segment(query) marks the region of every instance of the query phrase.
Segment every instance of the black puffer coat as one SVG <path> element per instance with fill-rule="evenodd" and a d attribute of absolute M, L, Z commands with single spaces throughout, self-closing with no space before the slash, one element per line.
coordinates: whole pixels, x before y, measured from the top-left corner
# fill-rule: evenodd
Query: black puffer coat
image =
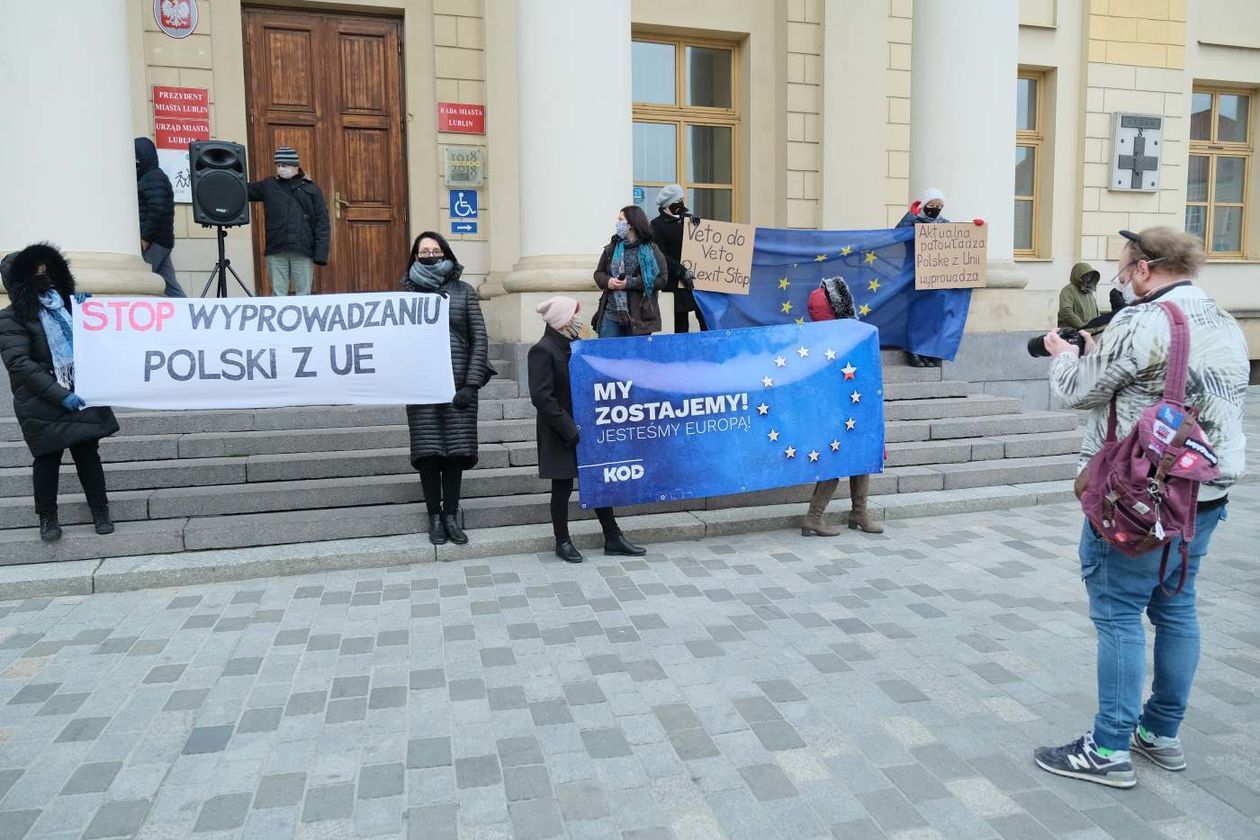
<path fill-rule="evenodd" d="M 326 265 L 328 261 L 330 236 L 330 225 L 324 195 L 316 184 L 299 171 L 298 175 L 288 180 L 273 176 L 248 184 L 249 201 L 262 201 L 264 205 L 265 223 L 265 255 L 287 252 L 297 252 L 309 257 L 318 265 Z"/>
<path fill-rule="evenodd" d="M 578 475 L 576 449 L 579 434 L 572 415 L 572 403 L 569 374 L 569 362 L 571 355 L 571 341 L 549 325 L 540 340 L 528 352 L 529 391 L 532 403 L 537 411 L 537 438 L 539 477 L 546 479 L 573 479 Z"/>
<path fill-rule="evenodd" d="M 146 137 L 140 137 L 133 140 L 137 167 L 137 182 L 140 236 L 141 240 L 157 244 L 169 249 L 174 247 L 174 201 L 173 188 L 167 175 L 159 168 L 157 151 L 152 140 Z"/>
<path fill-rule="evenodd" d="M 62 407 L 61 401 L 71 392 L 59 384 L 53 371 L 52 356 L 39 315 L 39 295 L 50 287 L 56 288 L 69 308 L 73 305 L 74 281 L 66 261 L 56 247 L 38 243 L 6 257 L 0 269 L 3 284 L 12 304 L 0 311 L 0 354 L 9 374 L 15 414 L 32 455 L 37 456 L 114 434 L 120 428 L 110 408 L 94 407 L 72 412 Z"/>
<path fill-rule="evenodd" d="M 698 310 L 693 292 L 685 278 L 687 270 L 681 261 L 685 219 L 673 216 L 663 211 L 650 222 L 653 233 L 653 240 L 659 247 L 665 258 L 668 269 L 668 282 L 665 288 L 673 294 L 673 309 L 676 314 L 686 313 Z"/>
<path fill-rule="evenodd" d="M 451 362 L 456 390 L 467 387 L 480 390 L 496 372 L 489 366 L 487 334 L 476 291 L 469 285 L 461 281 L 462 266 L 456 265 L 438 292 L 448 298 Z M 475 395 L 470 405 L 462 409 L 449 404 L 408 405 L 406 409 L 409 428 L 411 462 L 415 466 L 420 458 L 443 457 L 453 459 L 465 469 L 476 464 L 478 451 L 478 401 Z"/>

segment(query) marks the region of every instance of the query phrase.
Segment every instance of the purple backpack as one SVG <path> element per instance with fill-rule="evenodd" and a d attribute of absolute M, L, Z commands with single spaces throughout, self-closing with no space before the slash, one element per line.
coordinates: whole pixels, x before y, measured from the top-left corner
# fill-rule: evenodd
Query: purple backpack
<path fill-rule="evenodd" d="M 1134 557 L 1164 546 L 1158 580 L 1162 590 L 1172 540 L 1180 536 L 1181 572 L 1175 595 L 1182 590 L 1188 570 L 1188 543 L 1194 538 L 1199 484 L 1219 477 L 1218 459 L 1198 424 L 1198 409 L 1184 405 L 1190 337 L 1184 312 L 1172 302 L 1159 303 L 1170 321 L 1171 340 L 1163 398 L 1144 411 L 1131 433 L 1122 440 L 1116 441 L 1116 401 L 1112 398 L 1106 440 L 1077 480 L 1077 494 L 1084 512 L 1098 534 L 1120 552 Z"/>

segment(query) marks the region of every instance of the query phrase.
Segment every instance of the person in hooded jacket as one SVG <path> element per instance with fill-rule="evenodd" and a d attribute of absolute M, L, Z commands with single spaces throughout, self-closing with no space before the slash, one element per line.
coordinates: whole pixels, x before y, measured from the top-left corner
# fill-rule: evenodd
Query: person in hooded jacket
<path fill-rule="evenodd" d="M 600 338 L 648 335 L 661 330 L 661 315 L 657 295 L 667 280 L 667 265 L 663 253 L 653 242 L 652 228 L 642 209 L 630 204 L 619 211 L 614 234 L 600 256 L 593 278 L 602 293 L 594 318 L 594 326 Z"/>
<path fill-rule="evenodd" d="M 857 317 L 852 295 L 843 279 L 839 276 L 823 279 L 819 287 L 811 292 L 808 299 L 807 310 L 812 321 L 825 321 Z M 838 535 L 841 530 L 827 524 L 823 517 L 838 485 L 840 479 L 834 478 L 816 483 L 801 530 L 802 536 L 814 536 L 829 537 Z M 856 475 L 849 478 L 851 508 L 848 518 L 848 527 L 868 533 L 883 533 L 883 526 L 871 519 L 868 509 L 870 475 Z"/>
<path fill-rule="evenodd" d="M 48 543 L 61 538 L 57 504 L 60 467 L 63 451 L 69 448 L 90 509 L 96 533 L 104 535 L 115 531 L 109 512 L 105 478 L 98 450 L 98 441 L 120 430 L 110 407 L 88 407 L 74 391 L 72 307 L 86 296 L 75 296 L 75 282 L 65 258 L 58 249 L 47 243 L 38 243 L 6 256 L 0 266 L 0 277 L 11 304 L 0 312 L 0 355 L 9 374 L 15 416 L 33 458 L 33 492 L 41 539 Z"/>
<path fill-rule="evenodd" d="M 174 194 L 169 178 L 159 166 L 158 155 L 153 141 L 147 137 L 134 138 L 140 234 L 142 257 L 154 273 L 162 277 L 165 283 L 165 297 L 187 297 L 177 279 L 171 258 L 174 243 Z"/>
<path fill-rule="evenodd" d="M 402 285 L 406 291 L 439 294 L 447 299 L 452 371 L 456 392 L 450 404 L 407 405 L 411 463 L 420 476 L 429 522 L 429 541 L 436 546 L 449 541 L 465 545 L 469 539 L 459 520 L 462 473 L 476 465 L 478 458 L 478 392 L 495 374 L 488 361 L 487 333 L 476 290 L 460 279 L 463 270 L 446 239 L 438 233 L 426 230 L 414 239 Z"/>
<path fill-rule="evenodd" d="M 265 220 L 265 255 L 272 292 L 276 296 L 288 296 L 291 287 L 294 295 L 310 295 L 312 288 L 314 265 L 327 266 L 329 252 L 330 226 L 325 200 L 320 188 L 310 179 L 301 167 L 297 151 L 290 146 L 280 146 L 275 153 L 276 176 L 249 183 L 248 190 L 249 201 L 263 201 Z"/>
<path fill-rule="evenodd" d="M 664 256 L 667 267 L 668 281 L 665 288 L 673 294 L 674 333 L 687 333 L 690 327 L 689 313 L 695 312 L 700 331 L 705 331 L 707 326 L 693 293 L 693 274 L 681 261 L 685 225 L 690 217 L 694 223 L 699 223 L 699 219 L 693 216 L 685 206 L 683 188 L 678 184 L 670 184 L 660 190 L 656 197 L 660 214 L 650 222 L 654 240 Z"/>
<path fill-rule="evenodd" d="M 1086 329 L 1089 324 L 1099 317 L 1099 310 L 1095 296 L 1095 293 L 1101 274 L 1088 263 L 1083 261 L 1076 263 L 1071 272 L 1069 283 L 1060 291 L 1057 324 L 1060 328 Z"/>
<path fill-rule="evenodd" d="M 546 324 L 543 336 L 528 352 L 529 397 L 537 412 L 538 477 L 551 480 L 550 512 L 557 556 L 568 563 L 582 563 L 584 558 L 571 539 L 568 526 L 568 505 L 578 473 L 577 462 L 578 429 L 574 420 L 569 375 L 572 342 L 587 335 L 589 331 L 578 316 L 580 305 L 576 299 L 566 296 L 556 296 L 543 301 L 535 308 Z M 628 541 L 619 527 L 612 507 L 595 509 L 605 540 L 604 555 L 625 556 L 643 556 L 647 550 Z"/>
<path fill-rule="evenodd" d="M 957 324 L 959 331 L 965 323 L 971 296 L 971 289 L 938 289 L 934 290 L 910 290 L 911 298 L 907 315 L 907 332 L 920 332 L 942 323 Z M 925 190 L 922 199 L 912 203 L 908 211 L 897 224 L 896 228 L 913 227 L 917 224 L 949 223 L 949 219 L 943 215 L 944 195 L 939 189 L 930 188 Z M 941 367 L 941 358 L 924 355 L 907 350 L 908 363 L 914 367 Z M 906 244 L 913 262 L 913 241 Z M 985 220 L 977 218 L 972 221 L 977 226 L 982 226 Z"/>

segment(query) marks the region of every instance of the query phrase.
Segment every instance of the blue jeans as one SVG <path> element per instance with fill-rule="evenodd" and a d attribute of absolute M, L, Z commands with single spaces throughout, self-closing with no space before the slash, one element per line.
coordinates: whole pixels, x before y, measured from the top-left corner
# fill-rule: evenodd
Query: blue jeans
<path fill-rule="evenodd" d="M 1176 737 L 1183 719 L 1200 652 L 1200 632 L 1196 609 L 1195 578 L 1216 526 L 1226 518 L 1226 505 L 1197 515 L 1195 536 L 1189 545 L 1188 571 L 1184 587 L 1174 596 L 1161 591 L 1158 578 L 1163 548 L 1135 557 L 1123 555 L 1097 536 L 1087 519 L 1084 526 L 1079 549 L 1082 576 L 1089 597 L 1090 615 L 1097 632 L 1098 711 L 1094 724 L 1094 739 L 1099 746 L 1115 750 L 1128 750 L 1130 735 L 1139 724 L 1157 736 Z M 1151 698 L 1142 706 L 1146 659 L 1143 610 L 1155 626 L 1154 673 Z M 1172 541 L 1164 584 L 1171 593 L 1180 577 L 1180 540 Z"/>
<path fill-rule="evenodd" d="M 599 338 L 624 337 L 629 337 L 633 335 L 632 326 L 630 323 L 619 323 L 613 320 L 609 314 L 605 313 L 599 324 L 597 333 Z"/>

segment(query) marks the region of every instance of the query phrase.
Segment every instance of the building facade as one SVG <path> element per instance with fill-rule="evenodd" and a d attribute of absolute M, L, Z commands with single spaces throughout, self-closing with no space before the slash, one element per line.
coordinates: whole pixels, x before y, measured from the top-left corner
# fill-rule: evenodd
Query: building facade
<path fill-rule="evenodd" d="M 320 291 L 379 290 L 396 286 L 412 236 L 428 228 L 446 233 L 480 293 L 496 339 L 526 341 L 539 332 L 533 304 L 556 291 L 594 296 L 591 272 L 620 206 L 637 200 L 653 214 L 655 189 L 678 180 L 698 214 L 767 226 L 844 229 L 889 227 L 927 186 L 944 190 L 949 217 L 986 219 L 990 226 L 990 288 L 975 296 L 969 330 L 974 335 L 1051 326 L 1057 293 L 1076 260 L 1088 260 L 1110 278 L 1121 244 L 1115 231 L 1168 223 L 1202 234 L 1211 256 L 1201 284 L 1245 321 L 1255 356 L 1260 356 L 1260 196 L 1255 165 L 1260 97 L 1260 5 L 1252 0 L 472 0 L 197 0 L 195 29 L 168 34 L 159 28 L 162 4 L 146 0 L 87 0 L 54 4 L 0 0 L 7 33 L 0 61 L 21 70 L 0 81 L 6 108 L 41 113 L 42 131 L 4 133 L 0 166 L 22 200 L 0 206 L 0 252 L 48 238 L 74 253 L 81 278 L 102 291 L 159 289 L 139 260 L 128 153 L 130 137 L 155 134 L 154 86 L 206 91 L 210 136 L 246 144 L 253 178 L 271 173 L 274 146 L 293 145 L 328 198 L 333 222 L 332 258 L 316 277 Z M 194 224 L 189 205 L 178 206 L 174 260 L 185 288 L 198 294 L 216 258 L 214 231 Z M 247 284 L 266 291 L 259 224 L 231 230 L 227 252 Z"/>

